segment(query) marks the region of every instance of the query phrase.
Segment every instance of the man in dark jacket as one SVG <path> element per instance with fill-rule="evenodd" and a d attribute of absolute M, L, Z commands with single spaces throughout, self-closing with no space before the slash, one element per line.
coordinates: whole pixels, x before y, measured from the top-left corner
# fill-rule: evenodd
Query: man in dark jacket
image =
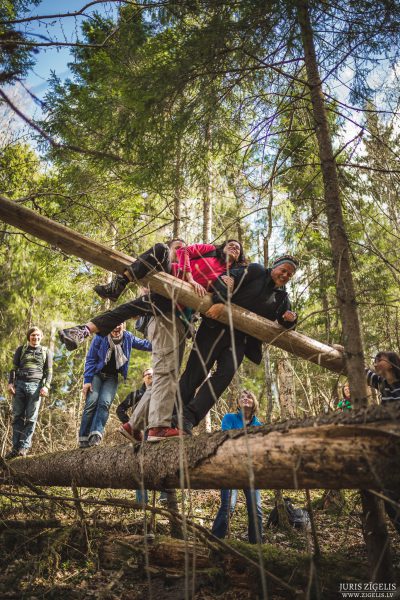
<path fill-rule="evenodd" d="M 12 449 L 6 457 L 8 460 L 17 456 L 24 456 L 28 453 L 37 421 L 42 397 L 47 396 L 52 378 L 52 354 L 50 350 L 41 344 L 43 333 L 38 327 L 31 327 L 27 333 L 27 343 L 17 348 L 13 360 L 13 367 L 10 372 L 8 390 L 13 396 L 13 428 Z"/>
<path fill-rule="evenodd" d="M 298 261 L 290 255 L 284 255 L 275 260 L 271 268 L 267 269 L 256 263 L 231 269 L 228 276 L 221 276 L 214 284 L 213 302 L 215 303 L 207 313 L 205 318 L 199 328 L 184 372 L 179 383 L 178 406 L 183 404 L 183 427 L 187 433 L 202 420 L 228 386 L 245 356 L 259 365 L 262 358 L 262 342 L 237 330 L 232 331 L 229 327 L 214 320 L 225 310 L 229 310 L 229 301 L 235 304 L 278 323 L 288 329 L 294 328 L 297 321 L 297 314 L 292 312 L 288 295 L 284 287 L 294 274 L 298 266 Z M 211 377 L 207 376 L 216 361 L 216 368 Z"/>

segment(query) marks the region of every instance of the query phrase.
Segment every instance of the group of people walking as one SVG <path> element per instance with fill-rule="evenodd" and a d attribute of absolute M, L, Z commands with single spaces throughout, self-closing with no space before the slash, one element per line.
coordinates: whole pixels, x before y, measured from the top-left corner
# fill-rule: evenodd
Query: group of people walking
<path fill-rule="evenodd" d="M 119 375 L 126 379 L 132 348 L 152 353 L 152 366 L 143 371 L 143 385 L 137 392 L 129 394 L 116 410 L 121 422 L 120 432 L 131 440 L 156 441 L 182 435 L 190 435 L 227 388 L 245 356 L 258 365 L 262 361 L 261 341 L 217 320 L 232 303 L 278 323 L 287 329 L 295 328 L 298 316 L 292 310 L 285 286 L 299 268 L 296 258 L 288 254 L 278 257 L 270 268 L 247 262 L 241 242 L 231 239 L 218 246 L 211 244 L 186 245 L 182 239 L 175 239 L 165 244 L 157 243 L 108 284 L 95 286 L 96 292 L 103 298 L 116 301 L 130 282 L 139 282 L 149 273 L 163 271 L 189 283 L 200 297 L 211 291 L 213 303 L 198 327 L 184 372 L 179 376 L 186 340 L 193 335 L 192 311 L 163 296 L 147 291 L 133 301 L 124 303 L 91 319 L 84 324 L 60 331 L 60 338 L 68 350 L 74 350 L 91 335 L 95 334 L 86 357 L 83 388 L 84 406 L 79 433 L 79 446 L 83 448 L 99 445 L 102 440 L 111 405 L 116 395 Z M 47 396 L 52 376 L 52 354 L 41 342 L 43 334 L 38 327 L 28 329 L 27 342 L 16 350 L 8 386 L 13 398 L 13 429 L 12 448 L 6 458 L 26 455 L 30 448 L 42 397 Z M 380 352 L 375 359 L 375 371 L 367 371 L 368 384 L 382 391 L 382 403 L 400 399 L 400 358 L 396 353 Z M 257 416 L 257 401 L 251 393 L 245 392 L 239 397 L 238 412 L 225 415 L 221 429 L 231 429 L 262 425 Z M 260 496 L 257 490 L 245 490 L 249 521 L 249 542 L 261 540 L 262 522 Z M 229 516 L 235 505 L 237 492 L 222 489 L 220 509 L 213 527 L 214 535 L 225 536 Z M 125 329 L 125 320 L 139 317 L 146 330 L 146 339 L 139 338 Z M 351 402 L 348 394 L 341 409 L 351 409 Z"/>

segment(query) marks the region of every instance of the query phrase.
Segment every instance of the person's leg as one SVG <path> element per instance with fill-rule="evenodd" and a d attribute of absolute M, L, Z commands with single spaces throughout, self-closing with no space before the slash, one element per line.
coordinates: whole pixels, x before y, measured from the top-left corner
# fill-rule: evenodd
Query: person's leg
<path fill-rule="evenodd" d="M 262 518 L 261 495 L 260 490 L 255 490 L 245 489 L 244 492 L 246 498 L 246 502 L 248 517 L 248 539 L 250 544 L 255 544 L 262 541 L 263 526 L 262 525 Z"/>
<path fill-rule="evenodd" d="M 105 377 L 104 378 L 98 397 L 90 429 L 89 438 L 94 435 L 98 435 L 101 439 L 103 436 L 105 426 L 109 417 L 110 408 L 116 394 L 118 385 L 118 376 Z"/>
<path fill-rule="evenodd" d="M 89 439 L 89 435 L 91 431 L 91 426 L 92 422 L 95 412 L 99 394 L 102 385 L 102 381 L 101 377 L 96 373 L 93 378 L 92 385 L 92 391 L 89 391 L 86 397 L 84 409 L 82 415 L 80 428 L 79 433 L 79 443 L 87 443 Z"/>
<path fill-rule="evenodd" d="M 220 340 L 224 337 L 225 329 L 219 326 L 210 328 L 204 320 L 200 326 L 196 334 L 190 354 L 184 372 L 181 376 L 179 381 L 178 398 L 178 406 L 181 401 L 183 406 L 187 405 L 193 398 L 197 389 L 208 376 L 210 369 L 215 361 L 218 350 Z"/>
<path fill-rule="evenodd" d="M 170 253 L 169 247 L 165 244 L 161 243 L 156 243 L 154 246 L 138 256 L 135 262 L 130 265 L 126 270 L 134 281 L 138 281 L 150 273 L 156 271 L 163 271 L 169 273 L 171 272 Z"/>
<path fill-rule="evenodd" d="M 217 366 L 215 371 L 203 384 L 195 396 L 189 403 L 185 405 L 183 410 L 184 418 L 189 421 L 195 426 L 203 419 L 229 385 L 242 362 L 244 357 L 244 337 L 238 336 L 233 346 L 230 331 L 226 329 L 223 336 L 217 343 L 213 354 L 217 362 Z"/>
<path fill-rule="evenodd" d="M 20 447 L 20 443 L 23 435 L 25 420 L 25 413 L 27 404 L 27 400 L 25 386 L 25 382 L 17 381 L 15 386 L 16 392 L 13 398 L 12 411 L 13 418 L 12 423 L 13 430 L 12 437 L 12 451 L 18 451 Z"/>
<path fill-rule="evenodd" d="M 148 504 L 148 491 L 146 490 L 137 490 L 135 491 L 136 499 L 136 503 L 141 504 Z"/>
<path fill-rule="evenodd" d="M 20 449 L 28 450 L 31 447 L 33 434 L 35 429 L 39 413 L 41 403 L 40 390 L 40 382 L 26 382 L 25 385 L 26 402 L 25 417 L 25 421 L 23 431 L 20 437 Z"/>
<path fill-rule="evenodd" d="M 103 337 L 107 335 L 118 325 L 129 319 L 147 315 L 170 313 L 172 301 L 157 294 L 153 294 L 150 296 L 146 295 L 129 302 L 119 305 L 114 309 L 103 313 L 93 318 L 85 324 L 64 329 L 59 331 L 59 336 L 62 343 L 66 346 L 69 351 L 73 351 L 89 337 L 92 333 L 97 333 Z"/>
<path fill-rule="evenodd" d="M 142 397 L 136 406 L 129 420 L 129 424 L 133 432 L 147 429 L 149 408 L 151 396 L 152 385 L 149 385 L 146 390 Z"/>
<path fill-rule="evenodd" d="M 229 517 L 233 511 L 235 506 L 237 495 L 237 490 L 221 489 L 221 505 L 218 512 L 212 527 L 211 533 L 222 540 L 226 535 L 228 529 Z M 231 506 L 233 501 L 233 507 Z"/>
<path fill-rule="evenodd" d="M 179 370 L 182 358 L 185 336 L 185 328 L 180 319 L 174 313 L 167 316 L 154 317 L 148 327 L 149 338 L 152 344 L 152 356 L 153 378 L 148 420 L 149 434 L 149 441 L 155 438 L 151 429 L 170 428 L 176 394 Z"/>
<path fill-rule="evenodd" d="M 385 510 L 397 532 L 400 534 L 400 507 L 398 508 L 388 501 L 386 499 L 384 502 Z M 399 494 L 394 492 L 391 490 L 384 489 L 383 493 L 386 497 L 400 505 L 400 499 Z"/>
<path fill-rule="evenodd" d="M 130 319 L 151 313 L 152 311 L 152 305 L 148 296 L 144 296 L 120 305 L 113 309 L 104 312 L 91 319 L 87 325 L 93 324 L 100 336 L 107 336 L 116 326 Z"/>
<path fill-rule="evenodd" d="M 102 285 L 95 285 L 94 290 L 103 298 L 107 298 L 111 300 L 117 300 L 129 282 L 134 281 L 136 282 L 144 277 L 152 271 L 160 271 L 171 272 L 170 258 L 170 254 L 168 246 L 161 243 L 157 243 L 151 248 L 139 256 L 134 263 L 125 269 L 123 275 L 118 275 L 112 279 L 110 283 Z"/>

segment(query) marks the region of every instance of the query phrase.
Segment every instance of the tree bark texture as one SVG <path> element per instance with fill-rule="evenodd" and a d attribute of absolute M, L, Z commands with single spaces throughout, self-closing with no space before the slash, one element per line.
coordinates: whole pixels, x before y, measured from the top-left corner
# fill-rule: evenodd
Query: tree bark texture
<path fill-rule="evenodd" d="M 296 417 L 295 410 L 295 398 L 294 379 L 292 369 L 289 361 L 286 355 L 283 352 L 277 363 L 277 379 L 279 394 L 279 400 L 281 416 L 281 420 L 292 419 Z"/>
<path fill-rule="evenodd" d="M 300 421 L 289 421 L 273 426 L 249 428 L 246 435 L 241 429 L 151 443 L 82 449 L 16 459 L 8 463 L 12 471 L 3 468 L 1 478 L 4 483 L 13 481 L 22 483 L 25 475 L 36 485 L 57 486 L 70 486 L 73 481 L 76 486 L 121 489 L 140 489 L 143 460 L 144 485 L 145 489 L 171 489 L 180 487 L 179 458 L 181 451 L 185 456 L 185 487 L 194 489 L 249 488 L 248 451 L 254 472 L 254 487 L 281 489 L 315 488 L 390 489 L 400 493 L 400 407 L 384 407 L 380 406 L 352 412 L 349 416 L 343 413 Z"/>
<path fill-rule="evenodd" d="M 353 405 L 358 406 L 367 404 L 367 391 L 364 372 L 365 363 L 362 337 L 355 291 L 350 262 L 349 244 L 343 218 L 336 164 L 332 144 L 315 49 L 313 33 L 307 0 L 297 0 L 298 21 L 300 26 L 306 70 L 311 97 L 313 116 L 318 144 L 324 188 L 324 194 L 334 268 L 336 277 L 336 296 L 343 328 L 346 363 Z"/>
<path fill-rule="evenodd" d="M 0 219 L 59 248 L 69 255 L 74 255 L 108 270 L 120 273 L 135 260 L 133 257 L 107 247 L 54 221 L 38 214 L 32 210 L 0 196 Z M 288 331 L 277 324 L 232 304 L 232 316 L 235 327 L 261 340 L 272 344 L 305 359 L 338 373 L 344 372 L 344 363 L 342 353 L 325 344 L 319 342 L 300 333 Z M 154 291 L 171 298 L 184 305 L 204 313 L 211 305 L 210 293 L 202 299 L 197 296 L 189 284 L 165 273 L 156 273 L 143 280 Z M 229 325 L 229 317 L 226 310 L 218 320 Z"/>
<path fill-rule="evenodd" d="M 394 576 L 392 564 L 391 547 L 386 524 L 383 502 L 375 496 L 366 490 L 360 491 L 363 510 L 363 531 L 364 539 L 366 543 L 371 580 L 375 582 L 394 582 Z"/>
<path fill-rule="evenodd" d="M 178 238 L 181 234 L 181 168 L 181 146 L 179 143 L 177 154 L 175 169 L 175 182 L 174 187 L 173 210 L 173 238 Z"/>
<path fill-rule="evenodd" d="M 264 368 L 265 386 L 266 403 L 265 416 L 265 422 L 269 423 L 271 420 L 273 405 L 272 379 L 272 375 L 270 357 L 269 347 L 264 344 L 263 353 Z"/>
<path fill-rule="evenodd" d="M 212 176 L 211 153 L 211 146 L 210 125 L 208 122 L 205 128 L 206 163 L 205 168 L 205 178 L 203 190 L 203 243 L 210 243 L 212 236 L 212 221 L 213 217 L 212 202 Z"/>

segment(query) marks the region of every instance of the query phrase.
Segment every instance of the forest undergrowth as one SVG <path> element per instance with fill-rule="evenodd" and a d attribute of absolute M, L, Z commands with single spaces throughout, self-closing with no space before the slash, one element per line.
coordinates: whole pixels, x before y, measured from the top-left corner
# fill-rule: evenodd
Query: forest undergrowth
<path fill-rule="evenodd" d="M 26 488 L 4 487 L 0 502 L 0 597 L 6 599 L 72 599 L 97 598 L 107 600 L 137 600 L 151 598 L 192 598 L 199 599 L 218 598 L 222 600 L 264 597 L 258 567 L 260 556 L 256 546 L 247 544 L 247 516 L 244 496 L 240 494 L 227 538 L 220 546 L 208 535 L 219 506 L 219 491 L 209 490 L 178 493 L 178 506 L 186 512 L 186 541 L 173 538 L 167 508 L 159 500 L 159 493 L 149 492 L 149 505 L 155 510 L 146 512 L 145 519 L 143 510 L 111 505 L 119 500 L 135 502 L 135 492 L 57 488 L 47 489 L 48 498 L 39 497 Z M 323 490 L 311 491 L 311 497 L 321 557 L 315 557 L 312 533 L 293 529 L 267 528 L 266 523 L 275 501 L 274 491 L 264 489 L 262 496 L 264 534 L 261 548 L 266 576 L 268 598 L 296 598 L 296 590 L 307 598 L 339 598 L 339 583 L 369 581 L 366 551 L 361 528 L 361 506 L 357 491 L 346 490 L 344 507 L 334 503 L 322 507 Z M 400 576 L 400 546 L 397 534 L 388 523 L 392 540 L 395 572 Z M 291 490 L 282 494 L 291 498 L 296 507 L 306 507 L 305 492 Z"/>

